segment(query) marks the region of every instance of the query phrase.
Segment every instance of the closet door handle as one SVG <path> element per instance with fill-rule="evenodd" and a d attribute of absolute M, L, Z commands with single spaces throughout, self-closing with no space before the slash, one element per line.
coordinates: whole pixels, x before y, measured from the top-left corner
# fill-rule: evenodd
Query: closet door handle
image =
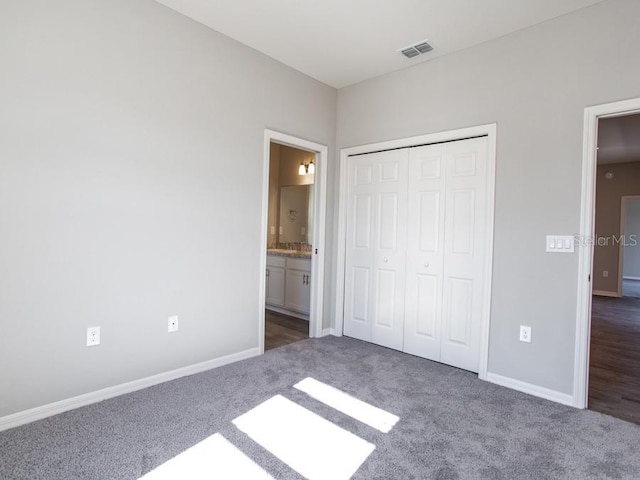
<path fill-rule="evenodd" d="M 428 268 L 429 266 L 429 262 L 425 262 L 424 265 L 425 268 Z"/>
<path fill-rule="evenodd" d="M 388 263 L 388 258 L 386 257 L 384 257 L 383 261 L 384 263 Z"/>

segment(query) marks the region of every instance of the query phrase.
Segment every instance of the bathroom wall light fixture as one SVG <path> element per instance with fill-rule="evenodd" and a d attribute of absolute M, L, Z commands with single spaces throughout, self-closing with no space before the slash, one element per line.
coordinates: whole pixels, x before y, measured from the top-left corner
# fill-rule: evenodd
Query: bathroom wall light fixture
<path fill-rule="evenodd" d="M 298 169 L 298 174 L 301 175 L 307 175 L 307 174 L 311 175 L 315 174 L 315 166 L 313 160 L 306 162 L 301 162 Z"/>

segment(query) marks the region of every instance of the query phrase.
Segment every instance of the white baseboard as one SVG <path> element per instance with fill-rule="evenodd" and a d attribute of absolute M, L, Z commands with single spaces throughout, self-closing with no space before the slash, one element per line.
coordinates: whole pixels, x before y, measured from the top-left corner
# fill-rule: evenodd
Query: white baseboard
<path fill-rule="evenodd" d="M 598 290 L 594 290 L 593 289 L 592 294 L 598 296 L 614 297 L 618 298 L 620 297 L 617 292 L 604 291 Z"/>
<path fill-rule="evenodd" d="M 327 328 L 322 330 L 322 336 L 332 335 L 333 336 L 341 337 L 342 335 L 334 328 Z"/>
<path fill-rule="evenodd" d="M 322 330 L 322 336 L 326 336 L 330 335 L 335 336 L 341 336 L 337 334 L 335 329 L 333 328 L 327 328 Z"/>
<path fill-rule="evenodd" d="M 624 281 L 625 280 L 629 280 L 640 281 L 640 277 L 627 276 L 623 276 Z"/>
<path fill-rule="evenodd" d="M 99 390 L 49 404 L 27 410 L 6 416 L 0 418 L 0 431 L 5 430 L 94 403 L 179 378 L 191 375 L 259 355 L 259 348 L 253 348 L 247 350 L 188 366 Z"/>
<path fill-rule="evenodd" d="M 300 319 L 309 322 L 310 318 L 308 314 L 305 314 L 291 310 L 271 305 L 265 305 L 265 309 L 274 312 L 282 314 Z"/>
<path fill-rule="evenodd" d="M 492 373 L 488 373 L 486 379 L 488 381 L 495 384 L 509 388 L 535 396 L 570 406 L 575 406 L 574 398 L 573 395 L 567 394 L 535 385 Z"/>

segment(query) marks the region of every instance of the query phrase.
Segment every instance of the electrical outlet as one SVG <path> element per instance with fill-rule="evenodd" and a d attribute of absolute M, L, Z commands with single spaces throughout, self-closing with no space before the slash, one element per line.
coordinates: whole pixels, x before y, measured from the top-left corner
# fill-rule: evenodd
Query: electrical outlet
<path fill-rule="evenodd" d="M 100 344 L 100 328 L 99 326 L 97 327 L 91 327 L 87 328 L 87 340 L 86 345 L 89 346 L 95 346 Z"/>
<path fill-rule="evenodd" d="M 179 329 L 179 325 L 178 323 L 179 319 L 177 315 L 173 315 L 168 317 L 168 332 L 170 333 L 177 332 Z"/>
<path fill-rule="evenodd" d="M 602 275 L 604 278 L 608 278 L 609 272 L 607 270 L 603 270 Z"/>
<path fill-rule="evenodd" d="M 520 338 L 519 338 L 521 342 L 531 343 L 531 327 L 529 326 L 522 326 L 521 324 L 520 329 Z"/>

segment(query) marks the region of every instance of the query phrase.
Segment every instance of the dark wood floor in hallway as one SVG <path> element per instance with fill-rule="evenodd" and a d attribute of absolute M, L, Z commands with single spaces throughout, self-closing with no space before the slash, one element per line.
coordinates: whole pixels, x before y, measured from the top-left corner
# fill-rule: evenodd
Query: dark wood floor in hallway
<path fill-rule="evenodd" d="M 592 309 L 588 408 L 632 422 L 640 424 L 640 298 L 623 297 L 613 298 L 594 296 Z"/>
<path fill-rule="evenodd" d="M 309 338 L 309 322 L 297 318 L 267 310 L 265 310 L 265 351 L 302 340 Z"/>

